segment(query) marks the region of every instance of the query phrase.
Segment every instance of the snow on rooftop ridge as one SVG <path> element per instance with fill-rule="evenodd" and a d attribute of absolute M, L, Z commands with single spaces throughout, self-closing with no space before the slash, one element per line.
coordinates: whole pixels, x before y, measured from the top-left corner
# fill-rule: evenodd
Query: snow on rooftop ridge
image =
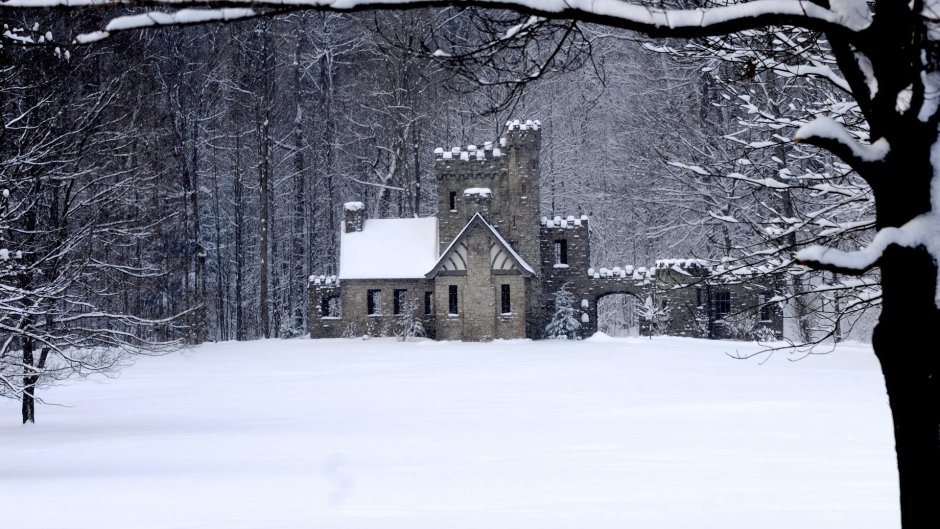
<path fill-rule="evenodd" d="M 526 120 L 524 121 L 516 119 L 517 120 L 510 120 L 506 122 L 507 129 L 511 131 L 516 130 L 524 131 L 531 130 L 538 131 L 541 126 L 541 122 L 538 120 Z"/>
<path fill-rule="evenodd" d="M 344 211 L 358 211 L 364 209 L 364 204 L 359 201 L 352 201 L 344 203 Z"/>
<path fill-rule="evenodd" d="M 466 188 L 463 193 L 466 196 L 472 196 L 476 195 L 484 197 L 489 197 L 492 193 L 491 188 L 482 187 Z"/>
<path fill-rule="evenodd" d="M 542 217 L 541 222 L 541 226 L 548 228 L 571 228 L 580 227 L 589 220 L 588 215 L 581 215 L 577 217 L 570 215 L 563 217 L 557 215 L 550 219 L 547 217 Z"/>

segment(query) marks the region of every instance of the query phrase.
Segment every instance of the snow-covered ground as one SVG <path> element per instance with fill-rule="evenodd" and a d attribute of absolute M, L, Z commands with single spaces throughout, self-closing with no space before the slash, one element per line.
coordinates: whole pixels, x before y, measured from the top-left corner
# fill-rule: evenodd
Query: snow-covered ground
<path fill-rule="evenodd" d="M 47 392 L 45 397 L 68 407 L 40 407 L 36 426 L 18 426 L 16 403 L 0 402 L 0 517 L 5 527 L 58 528 L 483 529 L 893 528 L 899 526 L 890 419 L 882 382 L 869 346 L 845 345 L 836 352 L 790 363 L 782 354 L 765 361 L 731 359 L 727 354 L 755 351 L 753 344 L 663 338 L 594 340 L 585 342 L 399 343 L 392 340 L 296 340 L 214 344 L 165 357 L 143 359 L 115 380 L 79 383 Z"/>

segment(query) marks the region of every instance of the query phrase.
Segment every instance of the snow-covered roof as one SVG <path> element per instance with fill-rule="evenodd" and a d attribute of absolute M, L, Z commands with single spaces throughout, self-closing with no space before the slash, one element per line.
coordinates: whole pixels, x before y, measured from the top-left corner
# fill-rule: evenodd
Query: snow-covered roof
<path fill-rule="evenodd" d="M 437 224 L 437 217 L 394 219 L 369 219 L 365 221 L 362 231 L 341 234 L 339 279 L 423 279 L 436 263 L 438 255 Z"/>
<path fill-rule="evenodd" d="M 476 213 L 441 254 L 426 276 L 433 277 L 433 273 L 448 255 L 465 236 L 473 226 L 478 225 L 487 230 L 512 258 L 524 271 L 528 275 L 534 275 L 535 271 L 511 246 L 499 233 L 495 228 L 484 219 L 480 213 Z"/>
<path fill-rule="evenodd" d="M 344 210 L 351 211 L 356 211 L 364 209 L 364 203 L 357 201 L 352 201 L 344 203 Z"/>

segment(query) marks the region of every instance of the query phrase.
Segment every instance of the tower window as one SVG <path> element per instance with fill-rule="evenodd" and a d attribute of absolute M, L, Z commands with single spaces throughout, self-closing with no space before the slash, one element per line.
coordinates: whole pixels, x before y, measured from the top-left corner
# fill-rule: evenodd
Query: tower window
<path fill-rule="evenodd" d="M 457 194 L 454 190 L 449 193 L 449 210 L 452 211 L 456 211 L 457 209 L 456 200 L 457 202 Z"/>
<path fill-rule="evenodd" d="M 369 289 L 367 292 L 367 315 L 381 315 L 381 306 L 382 302 L 381 295 L 381 290 L 377 289 Z"/>
<path fill-rule="evenodd" d="M 510 284 L 502 284 L 501 287 L 501 310 L 502 314 L 507 314 L 511 313 L 511 305 Z"/>
<path fill-rule="evenodd" d="M 761 292 L 758 298 L 760 322 L 766 323 L 772 321 L 773 310 L 770 301 L 773 296 L 773 292 Z"/>
<path fill-rule="evenodd" d="M 407 289 L 395 289 L 393 292 L 393 311 L 395 315 L 401 314 L 407 303 Z"/>
<path fill-rule="evenodd" d="M 568 264 L 567 245 L 567 241 L 563 239 L 564 240 L 558 240 L 554 242 L 555 264 Z"/>
<path fill-rule="evenodd" d="M 448 313 L 451 315 L 455 315 L 459 314 L 458 309 L 458 290 L 456 285 L 450 285 L 448 291 L 448 296 L 449 308 Z"/>
<path fill-rule="evenodd" d="M 722 319 L 729 315 L 731 311 L 731 293 L 728 291 L 719 291 L 714 294 L 714 313 L 715 319 Z"/>

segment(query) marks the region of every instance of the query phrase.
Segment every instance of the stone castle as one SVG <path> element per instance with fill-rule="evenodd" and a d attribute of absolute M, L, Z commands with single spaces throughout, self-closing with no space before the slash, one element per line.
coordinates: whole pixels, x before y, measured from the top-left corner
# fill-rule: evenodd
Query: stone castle
<path fill-rule="evenodd" d="M 775 279 L 756 270 L 727 271 L 701 260 L 659 260 L 652 267 L 591 267 L 590 222 L 586 216 L 540 216 L 539 152 L 542 144 L 539 121 L 512 121 L 498 142 L 435 150 L 438 216 L 406 219 L 367 219 L 362 202 L 345 203 L 341 236 L 339 275 L 310 277 L 309 324 L 311 337 L 374 336 L 401 334 L 403 326 L 419 324 L 426 336 L 442 340 L 485 341 L 495 339 L 542 338 L 555 310 L 555 293 L 563 287 L 575 296 L 574 311 L 580 323 L 579 336 L 591 336 L 597 329 L 599 299 L 612 294 L 627 294 L 645 308 L 644 331 L 685 336 L 717 338 L 765 338 L 782 336 L 782 312 L 775 298 Z"/>

